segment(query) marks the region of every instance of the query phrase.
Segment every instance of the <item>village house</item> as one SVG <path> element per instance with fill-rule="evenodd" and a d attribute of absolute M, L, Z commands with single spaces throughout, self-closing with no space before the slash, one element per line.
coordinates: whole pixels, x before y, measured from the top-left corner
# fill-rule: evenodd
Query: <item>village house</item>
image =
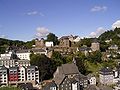
<path fill-rule="evenodd" d="M 0 85 L 8 85 L 8 75 L 7 72 L 8 74 L 8 69 L 6 67 L 2 66 L 0 66 Z"/>
<path fill-rule="evenodd" d="M 94 75 L 90 74 L 87 75 L 88 79 L 88 83 L 91 85 L 96 85 L 96 77 Z"/>
<path fill-rule="evenodd" d="M 80 73 L 77 67 L 74 63 L 70 63 L 72 64 L 62 64 L 62 66 L 58 67 L 55 73 L 54 74 L 54 78 L 53 79 L 57 85 L 58 89 L 59 90 L 79 90 L 81 88 L 87 87 L 87 83 L 88 85 L 87 81 L 87 77 L 83 76 L 85 75 L 80 74 Z"/>
<path fill-rule="evenodd" d="M 91 47 L 92 51 L 96 51 L 100 50 L 100 43 L 97 41 L 95 40 L 91 43 Z"/>
<path fill-rule="evenodd" d="M 102 68 L 99 73 L 99 79 L 101 84 L 105 85 L 109 85 L 114 84 L 113 80 L 114 78 L 113 74 L 113 70 L 111 68 L 107 67 L 106 68 Z"/>

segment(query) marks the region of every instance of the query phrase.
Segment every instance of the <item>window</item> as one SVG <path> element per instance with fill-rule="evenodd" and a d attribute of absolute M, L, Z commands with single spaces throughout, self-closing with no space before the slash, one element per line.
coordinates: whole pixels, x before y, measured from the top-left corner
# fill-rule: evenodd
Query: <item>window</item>
<path fill-rule="evenodd" d="M 6 80 L 3 81 L 6 82 Z"/>

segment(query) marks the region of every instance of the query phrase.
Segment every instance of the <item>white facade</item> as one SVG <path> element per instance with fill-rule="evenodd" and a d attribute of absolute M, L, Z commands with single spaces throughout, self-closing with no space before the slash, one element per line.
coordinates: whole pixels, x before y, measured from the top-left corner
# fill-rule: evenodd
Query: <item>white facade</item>
<path fill-rule="evenodd" d="M 37 81 L 39 84 L 39 71 L 35 69 L 37 68 L 33 67 L 31 69 L 31 65 L 30 68 L 27 68 L 27 81 Z"/>
<path fill-rule="evenodd" d="M 118 50 L 118 46 L 116 45 L 111 45 L 111 46 L 107 48 L 109 49 Z"/>
<path fill-rule="evenodd" d="M 12 60 L 8 59 L 1 59 L 0 61 L 0 65 L 3 66 L 3 65 L 8 68 L 10 67 L 14 67 L 15 65 L 15 60 L 13 58 Z"/>
<path fill-rule="evenodd" d="M 100 82 L 101 84 L 108 85 L 114 84 L 113 79 L 114 81 L 114 77 L 113 74 L 108 75 L 104 75 L 100 74 L 99 76 Z"/>
<path fill-rule="evenodd" d="M 50 42 L 45 42 L 45 46 L 48 47 L 53 47 L 54 45 L 52 41 Z"/>
<path fill-rule="evenodd" d="M 7 86 L 8 82 L 8 78 L 7 69 L 2 69 L 1 67 L 0 72 L 0 84 L 6 84 Z"/>
<path fill-rule="evenodd" d="M 12 52 L 8 52 L 10 53 L 1 54 L 0 57 L 1 55 L 0 59 L 10 59 L 12 54 Z"/>
<path fill-rule="evenodd" d="M 39 72 L 38 69 L 35 73 L 36 76 L 35 79 L 39 84 Z M 56 89 L 55 88 L 55 90 L 56 90 Z"/>
<path fill-rule="evenodd" d="M 23 67 L 19 67 L 18 77 L 18 81 L 22 81 L 20 82 L 25 81 L 26 81 L 26 75 L 25 68 Z"/>
<path fill-rule="evenodd" d="M 82 38 L 78 37 L 72 41 L 76 42 L 79 42 L 81 39 Z"/>
<path fill-rule="evenodd" d="M 30 60 L 30 54 L 32 53 L 28 52 L 23 53 L 25 52 L 21 53 L 23 52 L 19 53 L 16 53 L 17 57 L 18 57 L 22 60 L 26 60 L 24 59 L 29 60 Z"/>
<path fill-rule="evenodd" d="M 91 44 L 91 48 L 93 52 L 94 51 L 100 50 L 100 44 L 97 42 L 95 42 Z"/>
<path fill-rule="evenodd" d="M 47 49 L 46 51 L 34 52 L 34 54 L 40 54 L 41 55 L 42 54 L 47 55 Z"/>
<path fill-rule="evenodd" d="M 57 88 L 55 87 L 50 87 L 50 90 L 57 90 Z"/>
<path fill-rule="evenodd" d="M 77 81 L 76 83 L 72 83 L 72 90 L 78 90 L 78 86 Z"/>
<path fill-rule="evenodd" d="M 15 63 L 19 66 L 26 66 L 24 67 L 30 66 L 30 60 L 19 60 Z"/>
<path fill-rule="evenodd" d="M 94 77 L 90 77 L 92 78 L 89 78 L 90 85 L 96 85 L 96 78 Z"/>

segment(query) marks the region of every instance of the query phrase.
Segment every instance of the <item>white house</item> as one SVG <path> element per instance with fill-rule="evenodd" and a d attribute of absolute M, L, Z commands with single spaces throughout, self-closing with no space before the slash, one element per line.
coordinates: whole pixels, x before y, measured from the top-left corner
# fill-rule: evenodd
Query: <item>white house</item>
<path fill-rule="evenodd" d="M 114 84 L 113 79 L 114 81 L 114 77 L 112 69 L 108 67 L 104 68 L 103 67 L 100 71 L 99 75 L 100 83 L 104 85 L 110 85 Z"/>
<path fill-rule="evenodd" d="M 75 42 L 79 42 L 81 39 L 78 35 L 73 41 Z"/>
<path fill-rule="evenodd" d="M 2 85 L 6 84 L 7 86 L 8 82 L 8 79 L 7 68 L 3 66 L 1 67 L 0 68 L 0 83 L 1 85 L 4 84 Z"/>
<path fill-rule="evenodd" d="M 96 77 L 94 75 L 90 74 L 86 77 L 88 77 L 89 84 L 92 85 L 96 85 Z"/>
<path fill-rule="evenodd" d="M 39 83 L 39 71 L 37 67 L 33 66 L 28 66 L 26 69 L 27 73 L 26 71 L 27 75 L 27 81 L 34 81 L 38 83 Z"/>
<path fill-rule="evenodd" d="M 0 55 L 0 59 L 10 59 L 13 53 L 11 50 L 10 52 L 6 52 L 6 53 Z"/>
<path fill-rule="evenodd" d="M 48 42 L 45 42 L 45 46 L 48 47 L 53 47 L 54 45 L 52 41 Z"/>
<path fill-rule="evenodd" d="M 78 90 L 78 82 L 74 82 L 73 84 L 72 82 L 72 90 Z"/>
<path fill-rule="evenodd" d="M 25 60 L 30 60 L 30 54 L 31 54 L 30 50 L 19 50 L 21 51 L 17 51 L 16 54 L 19 59 L 23 60 L 27 59 Z"/>
<path fill-rule="evenodd" d="M 22 82 L 26 81 L 26 72 L 25 67 L 21 66 L 23 67 L 19 67 L 18 77 L 18 81 L 21 82 Z"/>

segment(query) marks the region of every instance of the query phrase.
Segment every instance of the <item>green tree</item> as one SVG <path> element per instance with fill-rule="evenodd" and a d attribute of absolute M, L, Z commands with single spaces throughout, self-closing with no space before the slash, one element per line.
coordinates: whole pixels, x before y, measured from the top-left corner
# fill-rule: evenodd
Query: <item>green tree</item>
<path fill-rule="evenodd" d="M 86 38 L 82 39 L 79 43 L 79 46 L 87 45 L 89 48 L 91 45 L 91 40 L 92 42 L 91 38 Z"/>
<path fill-rule="evenodd" d="M 64 63 L 64 58 L 63 57 L 58 51 L 54 51 L 51 58 L 53 59 L 51 60 L 54 60 L 56 67 L 59 66 Z"/>
<path fill-rule="evenodd" d="M 85 75 L 87 72 L 87 70 L 85 64 L 85 60 L 83 58 L 79 57 L 77 57 L 76 59 L 75 57 L 76 63 L 76 64 L 80 72 Z"/>
<path fill-rule="evenodd" d="M 28 41 L 23 45 L 26 46 L 28 48 L 32 48 L 32 45 L 35 45 L 35 40 L 31 40 L 33 41 Z"/>
<path fill-rule="evenodd" d="M 58 38 L 55 34 L 51 33 L 50 32 L 47 36 L 47 40 L 45 41 L 53 41 L 54 45 L 58 45 L 59 43 Z"/>
<path fill-rule="evenodd" d="M 40 78 L 41 82 L 43 80 L 51 79 L 49 78 L 53 77 L 53 74 L 56 68 L 55 66 L 54 68 L 54 62 L 49 58 L 44 55 L 36 54 L 32 54 L 30 58 L 32 59 L 30 61 L 31 65 L 39 66 L 38 67 L 40 74 Z"/>
<path fill-rule="evenodd" d="M 103 60 L 101 59 L 102 55 L 100 51 L 96 51 L 91 53 L 90 54 L 87 58 L 87 60 L 91 61 L 89 62 L 97 63 L 98 62 L 99 63 Z"/>

